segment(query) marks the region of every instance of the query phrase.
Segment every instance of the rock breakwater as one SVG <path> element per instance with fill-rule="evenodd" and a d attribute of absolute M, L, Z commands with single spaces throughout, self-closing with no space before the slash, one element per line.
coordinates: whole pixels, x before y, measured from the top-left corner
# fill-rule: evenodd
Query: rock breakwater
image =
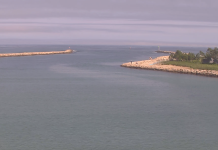
<path fill-rule="evenodd" d="M 170 51 L 156 50 L 158 51 L 154 51 L 158 53 L 163 53 L 174 54 L 176 52 Z"/>
<path fill-rule="evenodd" d="M 66 54 L 74 52 L 72 50 L 68 49 L 69 50 L 61 51 L 56 51 L 42 52 L 29 52 L 15 53 L 0 53 L 0 57 L 12 57 L 21 56 L 25 56 L 40 55 L 44 55 L 59 54 Z"/>
<path fill-rule="evenodd" d="M 218 71 L 214 70 L 205 70 L 195 69 L 187 67 L 178 66 L 170 65 L 161 65 L 161 62 L 169 60 L 169 56 L 161 56 L 151 60 L 147 60 L 132 62 L 125 63 L 120 66 L 124 67 L 133 68 L 141 69 L 154 70 L 170 72 L 180 73 L 189 74 L 199 75 L 206 76 L 214 77 L 218 77 Z"/>

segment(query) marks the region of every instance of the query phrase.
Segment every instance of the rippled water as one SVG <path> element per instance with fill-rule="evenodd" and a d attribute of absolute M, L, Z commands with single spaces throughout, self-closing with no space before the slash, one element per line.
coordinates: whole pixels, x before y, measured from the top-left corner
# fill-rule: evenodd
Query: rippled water
<path fill-rule="evenodd" d="M 109 150 L 113 149 L 122 150 L 140 150 L 144 149 L 155 150 L 217 150 L 218 127 L 218 102 L 217 97 L 218 79 L 200 76 L 154 71 L 123 68 L 119 65 L 126 62 L 146 59 L 159 56 L 164 54 L 153 53 L 158 47 L 132 46 L 130 50 L 129 46 L 70 46 L 77 51 L 78 52 L 70 54 L 17 57 L 10 57 L 0 58 L 0 150 L 40 150 Z M 8 46 L 0 45 L 0 52 L 48 51 L 55 50 L 66 50 L 69 46 L 63 45 L 56 46 L 52 45 Z M 174 50 L 179 49 L 185 52 L 198 52 L 199 50 L 206 51 L 206 48 L 169 47 L 163 47 L 164 50 Z"/>

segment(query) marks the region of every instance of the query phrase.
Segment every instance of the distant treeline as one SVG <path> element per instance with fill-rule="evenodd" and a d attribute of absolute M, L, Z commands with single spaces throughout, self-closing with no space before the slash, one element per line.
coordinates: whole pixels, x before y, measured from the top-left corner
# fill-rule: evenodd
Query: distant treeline
<path fill-rule="evenodd" d="M 192 53 L 188 52 L 190 53 L 184 53 L 179 50 L 177 50 L 174 54 L 170 54 L 170 60 L 173 61 L 171 60 L 182 61 L 201 61 L 201 63 L 211 63 L 218 64 L 218 49 L 216 46 L 214 49 L 210 48 L 207 49 L 206 53 L 205 53 L 201 51 L 200 52 L 196 54 Z"/>

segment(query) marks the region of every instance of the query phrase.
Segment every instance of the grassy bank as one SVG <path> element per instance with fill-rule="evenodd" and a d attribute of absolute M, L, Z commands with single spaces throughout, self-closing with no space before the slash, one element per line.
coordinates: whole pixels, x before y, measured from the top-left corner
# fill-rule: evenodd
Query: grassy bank
<path fill-rule="evenodd" d="M 189 62 L 191 61 L 165 61 L 167 62 L 162 62 L 163 65 L 173 65 L 178 66 L 189 67 L 194 69 L 209 70 L 218 70 L 218 65 L 216 64 L 202 64 L 201 62 L 197 61 Z"/>

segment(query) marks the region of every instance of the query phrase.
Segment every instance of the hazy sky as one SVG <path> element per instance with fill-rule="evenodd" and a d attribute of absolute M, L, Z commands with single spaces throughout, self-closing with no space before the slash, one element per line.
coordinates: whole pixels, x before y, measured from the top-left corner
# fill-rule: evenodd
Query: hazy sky
<path fill-rule="evenodd" d="M 26 44 L 30 43 L 55 44 L 169 44 L 176 43 L 198 45 L 216 45 L 218 38 L 218 21 L 217 12 L 218 0 L 0 0 L 0 44 L 16 43 L 15 44 L 21 43 Z"/>

